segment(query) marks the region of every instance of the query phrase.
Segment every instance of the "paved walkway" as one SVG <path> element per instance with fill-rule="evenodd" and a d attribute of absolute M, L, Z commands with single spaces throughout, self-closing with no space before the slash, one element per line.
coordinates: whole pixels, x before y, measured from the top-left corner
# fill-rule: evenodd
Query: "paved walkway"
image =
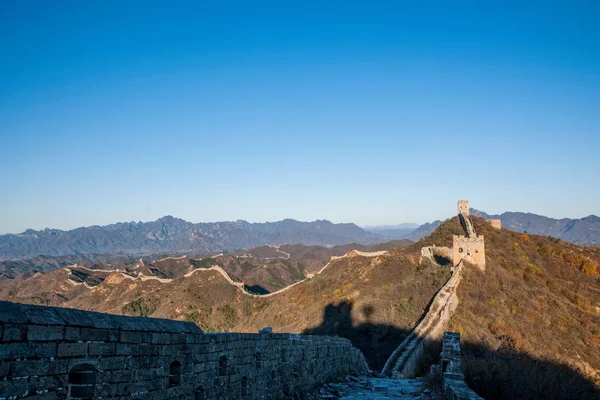
<path fill-rule="evenodd" d="M 335 399 L 346 400 L 369 399 L 376 400 L 399 399 L 429 399 L 433 400 L 438 398 L 435 394 L 425 387 L 425 383 L 423 378 L 409 379 L 395 379 L 368 377 L 355 377 L 351 376 L 341 383 L 334 383 L 328 384 L 318 390 L 314 395 L 313 399 Z"/>

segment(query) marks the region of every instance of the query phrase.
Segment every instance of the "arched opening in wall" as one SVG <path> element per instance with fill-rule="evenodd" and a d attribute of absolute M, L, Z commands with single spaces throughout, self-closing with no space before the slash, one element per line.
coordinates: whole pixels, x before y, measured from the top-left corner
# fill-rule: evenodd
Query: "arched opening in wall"
<path fill-rule="evenodd" d="M 274 383 L 275 383 L 275 382 L 277 378 L 277 374 L 276 370 L 272 370 L 271 373 L 271 382 Z"/>
<path fill-rule="evenodd" d="M 68 378 L 69 392 L 69 398 L 90 399 L 94 397 L 96 381 L 97 378 L 96 373 L 96 368 L 91 364 L 78 364 L 71 368 Z"/>
<path fill-rule="evenodd" d="M 227 373 L 227 368 L 228 360 L 227 356 L 224 355 L 219 358 L 219 376 L 225 376 Z"/>
<path fill-rule="evenodd" d="M 205 389 L 203 385 L 199 385 L 195 390 L 194 395 L 194 400 L 205 400 L 206 396 L 205 391 Z"/>
<path fill-rule="evenodd" d="M 244 396 L 248 395 L 248 378 L 246 377 L 242 377 L 241 382 L 241 395 Z"/>
<path fill-rule="evenodd" d="M 177 386 L 180 385 L 181 381 L 181 363 L 177 361 L 173 361 L 169 366 L 169 372 L 168 381 L 169 387 Z"/>
<path fill-rule="evenodd" d="M 460 253 L 464 253 L 462 252 L 464 251 L 462 247 L 458 249 L 459 254 Z"/>
<path fill-rule="evenodd" d="M 255 358 L 255 367 L 259 369 L 262 368 L 262 356 L 260 352 L 256 352 L 255 355 L 254 360 Z"/>

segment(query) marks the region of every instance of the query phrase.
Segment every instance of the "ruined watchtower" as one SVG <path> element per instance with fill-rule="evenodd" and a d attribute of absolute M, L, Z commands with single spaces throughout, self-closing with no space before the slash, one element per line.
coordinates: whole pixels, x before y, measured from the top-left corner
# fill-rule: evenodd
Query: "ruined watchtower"
<path fill-rule="evenodd" d="M 470 216 L 469 200 L 458 200 L 457 202 L 457 206 L 458 214 L 461 214 L 467 216 L 467 217 Z"/>
<path fill-rule="evenodd" d="M 453 264 L 457 266 L 462 259 L 478 267 L 483 270 L 485 269 L 485 248 L 483 235 L 477 235 L 469 215 L 469 204 L 468 200 L 459 200 L 457 203 L 458 215 L 466 235 L 453 235 Z"/>

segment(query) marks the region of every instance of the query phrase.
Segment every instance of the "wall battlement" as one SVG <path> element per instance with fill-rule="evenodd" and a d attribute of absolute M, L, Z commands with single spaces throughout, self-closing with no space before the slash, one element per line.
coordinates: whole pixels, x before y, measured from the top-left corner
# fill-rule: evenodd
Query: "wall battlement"
<path fill-rule="evenodd" d="M 0 396 L 15 399 L 31 398 L 66 399 L 84 398 L 187 399 L 277 399 L 311 390 L 327 381 L 353 371 L 366 374 L 368 367 L 362 354 L 345 338 L 276 333 L 227 333 L 205 334 L 194 323 L 151 318 L 129 317 L 70 309 L 0 302 Z"/>
<path fill-rule="evenodd" d="M 500 229 L 502 228 L 502 224 L 500 219 L 491 219 L 487 221 L 491 224 L 492 227 L 496 229 Z"/>

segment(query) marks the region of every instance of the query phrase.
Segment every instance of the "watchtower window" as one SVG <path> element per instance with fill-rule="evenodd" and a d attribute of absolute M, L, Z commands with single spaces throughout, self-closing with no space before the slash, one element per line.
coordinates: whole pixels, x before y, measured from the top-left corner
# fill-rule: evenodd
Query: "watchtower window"
<path fill-rule="evenodd" d="M 205 400 L 205 389 L 203 385 L 199 385 L 195 390 L 194 396 L 194 400 Z"/>
<path fill-rule="evenodd" d="M 241 382 L 241 395 L 244 396 L 248 395 L 248 378 L 246 377 L 242 377 Z"/>
<path fill-rule="evenodd" d="M 169 366 L 169 387 L 177 386 L 180 385 L 181 381 L 181 363 L 177 361 L 173 361 Z"/>
<path fill-rule="evenodd" d="M 262 356 L 260 352 L 256 352 L 255 355 L 255 364 L 256 368 L 261 368 L 262 366 Z"/>
<path fill-rule="evenodd" d="M 88 399 L 92 399 L 94 396 L 96 380 L 97 379 L 96 372 L 96 368 L 91 364 L 80 364 L 73 367 L 69 372 L 68 382 L 69 384 L 69 395 L 71 398 Z"/>
<path fill-rule="evenodd" d="M 223 355 L 225 356 L 221 356 L 219 360 L 219 376 L 225 376 L 227 373 L 227 365 L 228 361 L 227 356 Z"/>

